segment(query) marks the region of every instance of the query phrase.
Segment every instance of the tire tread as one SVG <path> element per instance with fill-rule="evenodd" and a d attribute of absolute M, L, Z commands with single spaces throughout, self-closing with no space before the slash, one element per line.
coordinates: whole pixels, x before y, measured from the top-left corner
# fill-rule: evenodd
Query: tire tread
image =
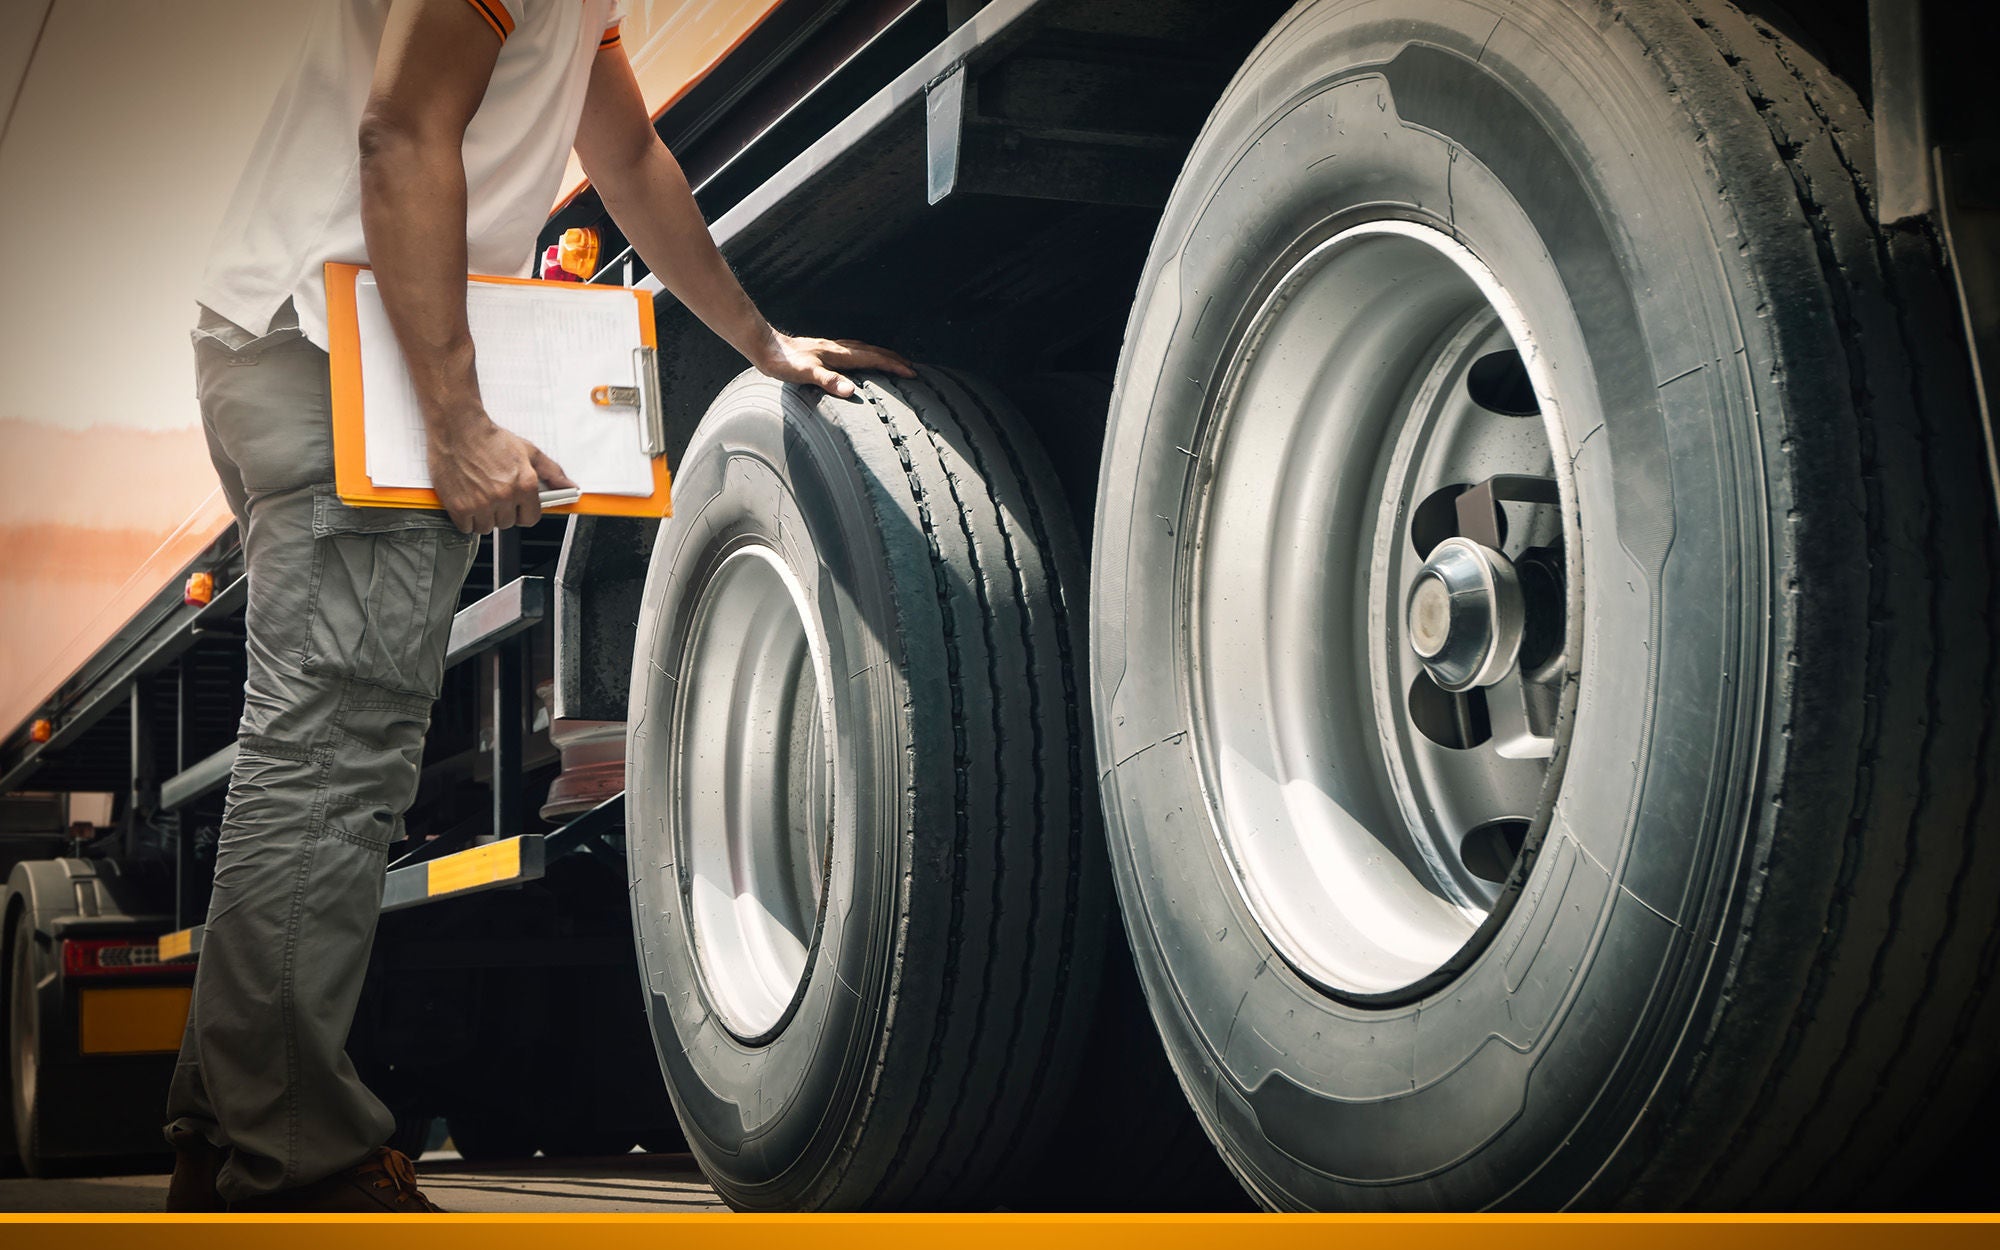
<path fill-rule="evenodd" d="M 984 1200 L 1011 1150 L 1036 1144 L 1075 1073 L 1064 1048 L 1084 1009 L 1073 967 L 1084 935 L 1077 925 L 1085 857 L 1083 725 L 1074 695 L 1081 685 L 1066 593 L 1073 580 L 1059 575 L 1050 551 L 1066 538 L 1043 515 L 1042 490 L 1009 445 L 1004 414 L 969 384 L 930 370 L 917 382 L 869 379 L 860 394 L 894 447 L 923 523 L 942 615 L 953 694 L 955 814 L 952 912 L 935 1013 L 914 1107 L 865 1206 L 921 1206 Z M 965 724 L 983 702 L 993 759 L 974 759 Z M 1054 657 L 1037 640 L 1036 605 L 1045 599 L 1053 605 Z M 1051 707 L 1061 695 L 1065 752 L 1050 751 Z M 1063 874 L 1061 909 L 1043 906 L 1051 867 Z M 979 816 L 990 810 L 997 836 L 979 847 Z M 1017 498 L 1029 521 L 1025 534 L 1008 505 Z M 966 588 L 953 589 L 954 567 L 967 576 Z M 1050 772 L 1067 772 L 1066 784 L 1050 785 Z M 987 914 L 981 927 L 972 914 L 982 901 Z M 968 598 L 977 621 L 960 620 Z M 960 543 L 966 557 L 955 565 L 951 549 Z"/>
<path fill-rule="evenodd" d="M 1840 341 L 1860 449 L 1868 577 L 1868 623 L 1860 748 L 1851 811 L 1838 839 L 1838 865 L 1807 973 L 1760 1091 L 1687 1196 L 1707 1206 L 1790 1201 L 1847 1206 L 1859 1192 L 1890 1196 L 1877 1179 L 1918 1133 L 1917 1124 L 1943 1087 L 1953 1052 L 1913 1054 L 1920 1024 L 1951 1008 L 1941 970 L 1969 959 L 1989 967 L 1997 932 L 1991 908 L 1969 916 L 1964 889 L 1976 859 L 1977 831 L 1990 822 L 1980 760 L 1991 761 L 1991 723 L 1976 695 L 1995 681 L 1990 644 L 1964 625 L 1982 613 L 1956 601 L 1950 561 L 1990 568 L 1990 508 L 1947 463 L 1951 416 L 1965 414 L 1962 397 L 1950 395 L 1964 359 L 1917 323 L 1923 309 L 1943 306 L 1941 250 L 1927 225 L 1886 229 L 1874 220 L 1865 158 L 1850 145 L 1867 135 L 1867 120 L 1849 91 L 1773 28 L 1714 0 L 1679 0 L 1761 117 L 1811 237 Z M 1863 1132 L 1905 1063 L 1922 1064 L 1923 1093 L 1895 1133 Z M 1952 502 L 1974 506 L 1971 537 L 1946 531 L 1943 511 Z M 1796 601 L 1812 592 L 1795 571 L 1785 589 Z M 1974 989 L 1961 1015 L 1976 1016 L 1983 989 Z M 1701 1060 L 1729 1063 L 1725 1041 Z M 1976 779 L 1970 795 L 1953 793 L 1968 772 Z"/>

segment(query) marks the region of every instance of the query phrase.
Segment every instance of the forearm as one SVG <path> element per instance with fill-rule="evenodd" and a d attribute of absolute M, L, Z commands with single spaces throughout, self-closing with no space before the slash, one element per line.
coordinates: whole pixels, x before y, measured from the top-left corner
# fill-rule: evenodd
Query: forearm
<path fill-rule="evenodd" d="M 364 133 L 360 166 L 361 213 L 371 266 L 387 314 L 404 356 L 431 442 L 448 440 L 483 420 L 466 308 L 467 244 L 465 230 L 467 193 L 462 157 L 457 147 L 394 133 Z"/>
<path fill-rule="evenodd" d="M 914 367 L 897 354 L 851 340 L 827 340 L 775 332 L 743 290 L 716 247 L 678 162 L 658 139 L 637 82 L 621 47 L 614 45 L 598 52 L 575 148 L 607 210 L 666 289 L 767 377 L 820 388 L 843 399 L 854 396 L 857 385 L 841 369 L 881 369 L 903 376 L 915 376 Z"/>
<path fill-rule="evenodd" d="M 767 366 L 777 349 L 773 331 L 718 252 L 677 160 L 663 144 L 653 141 L 626 167 L 594 181 L 607 209 L 653 273 L 677 299 L 755 366 Z"/>

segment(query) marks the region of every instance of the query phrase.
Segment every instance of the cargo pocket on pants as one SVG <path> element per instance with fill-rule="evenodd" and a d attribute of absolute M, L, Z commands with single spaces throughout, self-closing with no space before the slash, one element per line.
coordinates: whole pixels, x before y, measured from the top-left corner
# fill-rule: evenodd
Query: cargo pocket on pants
<path fill-rule="evenodd" d="M 457 530 L 445 513 L 426 510 L 355 508 L 342 504 L 329 487 L 315 492 L 313 516 L 314 551 L 311 614 L 304 665 L 307 669 L 366 682 L 399 693 L 435 700 L 440 692 L 450 625 L 460 590 L 476 549 L 476 539 Z"/>

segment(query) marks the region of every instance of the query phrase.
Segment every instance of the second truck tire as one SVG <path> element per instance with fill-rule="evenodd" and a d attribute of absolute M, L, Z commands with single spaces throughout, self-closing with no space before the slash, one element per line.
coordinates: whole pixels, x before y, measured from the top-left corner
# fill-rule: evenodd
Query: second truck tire
<path fill-rule="evenodd" d="M 1726 2 L 1315 0 L 1292 9 L 1239 72 L 1197 141 L 1157 233 L 1126 340 L 1107 439 L 1094 547 L 1092 678 L 1111 858 L 1140 975 L 1180 1078 L 1228 1163 L 1266 1205 L 1339 1209 L 1830 1206 L 1894 1202 L 1993 1076 L 2000 835 L 1995 816 L 1995 537 L 1966 359 L 1931 228 L 1873 220 L 1870 121 L 1852 93 L 1799 44 Z"/>
<path fill-rule="evenodd" d="M 656 544 L 634 661 L 628 754 L 628 857 L 642 973 L 662 1067 L 693 1153 L 726 1201 L 749 1210 L 991 1206 L 1010 1166 L 1037 1153 L 1065 1107 L 1096 996 L 1110 895 L 1102 858 L 1083 693 L 1082 560 L 1064 501 L 1040 449 L 1001 400 L 968 381 L 927 369 L 920 380 L 869 379 L 846 401 L 745 374 L 715 400 L 675 472 L 674 513 Z"/>
<path fill-rule="evenodd" d="M 40 1054 L 39 1025 L 40 1011 L 34 931 L 28 913 L 23 909 L 17 918 L 11 916 L 6 919 L 5 952 L 7 958 L 4 1032 L 9 1102 L 6 1124 L 10 1132 L 3 1151 L 30 1175 L 39 1176 L 44 1171 L 38 1143 L 38 1103 L 36 1083 Z"/>

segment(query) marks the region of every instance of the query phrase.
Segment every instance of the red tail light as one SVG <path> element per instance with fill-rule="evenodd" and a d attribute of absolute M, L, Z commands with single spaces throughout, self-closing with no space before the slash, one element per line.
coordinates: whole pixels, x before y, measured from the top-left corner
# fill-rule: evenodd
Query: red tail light
<path fill-rule="evenodd" d="M 157 939 L 130 941 L 123 939 L 65 939 L 62 943 L 63 972 L 66 978 L 79 978 L 182 973 L 191 971 L 192 964 L 162 964 L 159 959 Z"/>

